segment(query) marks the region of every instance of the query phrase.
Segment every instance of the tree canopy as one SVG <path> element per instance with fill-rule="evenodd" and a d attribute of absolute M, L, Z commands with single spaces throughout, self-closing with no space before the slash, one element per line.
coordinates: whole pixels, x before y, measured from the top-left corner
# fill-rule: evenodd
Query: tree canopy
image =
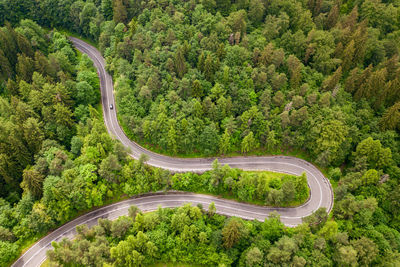
<path fill-rule="evenodd" d="M 275 265 L 302 266 L 399 265 L 400 213 L 400 141 L 400 66 L 399 62 L 400 28 L 398 1 L 262 0 L 239 1 L 211 0 L 172 1 L 102 0 L 89 1 L 75 0 L 0 0 L 0 188 L 0 266 L 8 265 L 29 241 L 36 239 L 79 213 L 123 196 L 172 189 L 210 193 L 253 203 L 283 206 L 302 203 L 308 196 L 306 176 L 278 176 L 244 172 L 215 164 L 213 170 L 204 174 L 174 174 L 147 166 L 145 157 L 136 162 L 129 159 L 122 145 L 112 140 L 106 131 L 96 106 L 100 100 L 97 74 L 87 56 L 76 53 L 66 36 L 54 29 L 63 28 L 90 39 L 97 44 L 114 79 L 119 120 L 127 134 L 134 140 L 157 151 L 177 155 L 203 156 L 289 153 L 305 157 L 324 169 L 335 188 L 335 203 L 331 217 L 319 209 L 296 228 L 285 228 L 274 215 L 263 223 L 229 219 L 199 209 L 185 207 L 149 215 L 132 210 L 130 217 L 111 222 L 103 221 L 95 229 L 79 228 L 77 241 L 62 241 L 50 257 L 55 264 L 93 266 L 150 264 L 155 262 L 178 261 L 208 265 L 261 266 Z"/>

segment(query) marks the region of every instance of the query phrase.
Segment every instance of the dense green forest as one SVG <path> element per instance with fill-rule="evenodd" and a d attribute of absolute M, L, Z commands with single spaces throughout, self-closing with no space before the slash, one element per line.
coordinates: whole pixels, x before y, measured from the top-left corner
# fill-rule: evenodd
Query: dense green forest
<path fill-rule="evenodd" d="M 0 212 L 0 266 L 5 266 L 17 257 L 24 246 L 35 240 L 54 228 L 70 220 L 81 212 L 89 210 L 119 199 L 144 193 L 171 189 L 198 192 L 224 196 L 247 202 L 277 206 L 299 205 L 305 202 L 309 196 L 306 175 L 297 176 L 264 172 L 246 172 L 221 165 L 215 160 L 212 171 L 200 175 L 192 173 L 174 174 L 144 165 L 146 158 L 135 161 L 127 157 L 127 151 L 120 143 L 111 139 L 97 110 L 91 107 L 99 102 L 99 81 L 92 63 L 86 55 L 77 54 L 65 35 L 53 30 L 48 34 L 32 20 L 24 20 L 14 29 L 8 24 L 0 29 L 2 36 L 6 37 L 1 44 L 2 66 L 2 90 L 0 98 L 1 141 Z"/>
<path fill-rule="evenodd" d="M 175 1 L 103 0 L 84 1 L 66 0 L 0 0 L 0 145 L 0 266 L 5 265 L 18 256 L 21 248 L 54 227 L 69 220 L 80 212 L 122 197 L 171 188 L 225 195 L 226 191 L 239 200 L 285 205 L 304 199 L 304 187 L 296 187 L 296 177 L 283 179 L 262 191 L 256 189 L 269 178 L 215 165 L 214 170 L 203 175 L 187 174 L 172 175 L 165 171 L 144 165 L 145 159 L 138 161 L 129 160 L 123 147 L 108 136 L 96 106 L 99 99 L 97 75 L 88 57 L 76 53 L 65 36 L 56 31 L 46 32 L 35 23 L 48 28 L 63 28 L 96 42 L 106 59 L 108 70 L 114 77 L 119 118 L 126 132 L 135 140 L 156 150 L 177 155 L 228 155 L 236 153 L 304 153 L 320 166 L 325 167 L 335 187 L 335 206 L 329 220 L 322 210 L 294 229 L 286 228 L 274 218 L 263 223 L 228 219 L 189 207 L 143 215 L 152 226 L 141 226 L 136 217 L 119 219 L 127 231 L 118 236 L 112 233 L 110 221 L 92 230 L 83 229 L 76 243 L 65 243 L 65 250 L 52 256 L 53 262 L 63 263 L 62 254 L 79 246 L 100 248 L 67 260 L 87 266 L 101 266 L 102 262 L 120 264 L 126 260 L 159 261 L 179 261 L 208 264 L 221 263 L 236 265 L 294 265 L 299 266 L 398 265 L 400 256 L 400 68 L 399 61 L 400 37 L 400 5 L 398 1 L 361 0 L 343 1 L 315 0 L 207 0 Z M 232 227 L 239 238 L 228 247 L 225 242 Z M 172 223 L 174 216 L 184 217 L 180 230 Z M 128 259 L 121 251 L 124 247 L 136 256 Z M 138 239 L 148 240 L 148 247 L 138 243 Z M 196 254 L 198 247 L 208 252 Z"/>
<path fill-rule="evenodd" d="M 246 221 L 233 217 L 228 219 L 216 213 L 211 203 L 207 212 L 200 207 L 192 207 L 188 205 L 174 209 L 159 209 L 155 212 L 142 214 L 134 205 L 129 209 L 129 216 L 121 217 L 114 221 L 99 219 L 99 225 L 90 229 L 85 225 L 77 227 L 78 236 L 72 241 L 65 239 L 57 243 L 53 243 L 55 250 L 48 252 L 51 266 L 144 266 L 157 262 L 167 262 L 196 263 L 205 266 L 229 266 L 233 264 L 237 266 L 331 266 L 365 266 L 376 263 L 375 259 L 380 259 L 382 265 L 391 266 L 396 266 L 400 263 L 398 255 L 387 255 L 383 259 L 379 253 L 378 246 L 369 238 L 362 236 L 349 240 L 348 235 L 338 231 L 338 223 L 331 221 L 325 222 L 327 217 L 321 214 L 308 218 L 307 223 L 295 228 L 285 228 L 276 215 L 263 222 L 255 221 Z M 399 236 L 389 231 L 388 238 L 391 242 L 399 242 Z M 322 227 L 315 227 L 314 220 L 319 220 L 326 224 Z M 383 226 L 382 231 L 390 230 Z"/>
<path fill-rule="evenodd" d="M 347 160 L 358 143 L 370 136 L 391 148 L 393 157 L 399 162 L 398 142 L 400 86 L 398 56 L 400 39 L 399 24 L 399 4 L 395 1 L 351 1 L 306 0 L 265 1 L 259 0 L 149 1 L 128 0 L 76 1 L 68 0 L 50 1 L 2 0 L 5 20 L 15 23 L 27 16 L 43 25 L 66 28 L 94 40 L 107 59 L 109 71 L 113 74 L 116 85 L 119 118 L 128 134 L 137 141 L 150 145 L 157 150 L 173 154 L 203 155 L 224 154 L 235 152 L 304 150 L 323 166 L 340 165 Z"/>

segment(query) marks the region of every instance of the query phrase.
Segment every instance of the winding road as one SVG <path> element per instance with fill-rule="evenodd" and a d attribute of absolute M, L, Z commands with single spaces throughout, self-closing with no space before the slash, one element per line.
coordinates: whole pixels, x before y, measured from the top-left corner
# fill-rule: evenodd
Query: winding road
<path fill-rule="evenodd" d="M 263 221 L 272 210 L 278 212 L 283 223 L 288 226 L 294 226 L 302 223 L 302 218 L 309 215 L 320 207 L 325 207 L 329 213 L 333 205 L 333 193 L 331 185 L 324 175 L 314 166 L 308 162 L 298 158 L 283 156 L 262 156 L 260 157 L 245 157 L 217 158 L 221 164 L 227 164 L 232 167 L 248 170 L 265 170 L 300 175 L 305 171 L 310 189 L 310 198 L 305 204 L 292 208 L 278 208 L 264 207 L 241 203 L 216 197 L 198 194 L 179 192 L 157 193 L 145 195 L 127 200 L 103 207 L 79 217 L 62 226 L 40 240 L 21 256 L 12 266 L 39 266 L 46 258 L 46 251 L 52 248 L 51 242 L 60 240 L 64 237 L 72 238 L 76 234 L 75 227 L 80 224 L 95 225 L 99 218 L 115 219 L 128 213 L 128 208 L 134 204 L 144 211 L 156 210 L 158 206 L 165 207 L 177 207 L 186 203 L 201 204 L 205 207 L 214 202 L 218 213 L 229 216 L 235 216 L 250 220 L 255 219 Z M 118 122 L 117 117 L 112 77 L 106 72 L 104 59 L 98 50 L 94 47 L 77 38 L 69 37 L 78 50 L 86 54 L 92 59 L 100 77 L 100 86 L 101 90 L 104 120 L 109 134 L 118 140 L 130 150 L 130 155 L 137 160 L 142 153 L 149 156 L 147 164 L 176 172 L 203 172 L 210 169 L 214 158 L 195 158 L 189 159 L 169 157 L 152 152 L 132 141 L 125 135 Z M 109 108 L 110 104 L 114 105 L 114 109 Z"/>

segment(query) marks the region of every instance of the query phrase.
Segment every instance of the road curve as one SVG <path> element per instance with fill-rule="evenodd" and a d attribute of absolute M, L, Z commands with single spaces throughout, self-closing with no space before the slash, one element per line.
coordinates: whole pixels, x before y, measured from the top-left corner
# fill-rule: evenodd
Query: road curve
<path fill-rule="evenodd" d="M 260 157 L 245 157 L 217 158 L 221 164 L 227 164 L 232 167 L 248 170 L 265 170 L 300 175 L 305 171 L 310 189 L 310 198 L 305 204 L 292 208 L 276 208 L 256 206 L 199 194 L 189 193 L 159 193 L 130 199 L 101 208 L 81 216 L 57 229 L 39 241 L 11 266 L 39 266 L 46 258 L 46 251 L 51 249 L 51 242 L 60 240 L 64 237 L 72 238 L 75 234 L 75 227 L 81 224 L 96 225 L 98 218 L 105 218 L 114 219 L 122 215 L 126 215 L 130 205 L 136 205 L 143 211 L 157 210 L 158 206 L 165 207 L 177 207 L 186 203 L 201 204 L 206 208 L 211 202 L 215 202 L 217 212 L 224 215 L 240 217 L 246 219 L 253 219 L 264 220 L 271 211 L 279 212 L 281 220 L 285 225 L 294 226 L 302 223 L 302 218 L 309 215 L 320 207 L 324 207 L 330 212 L 333 205 L 333 193 L 331 185 L 324 175 L 314 166 L 308 162 L 299 158 L 284 156 L 262 156 Z M 120 127 L 117 118 L 112 77 L 106 72 L 104 59 L 97 49 L 79 39 L 70 37 L 70 39 L 78 50 L 86 54 L 92 59 L 100 77 L 101 98 L 103 109 L 104 120 L 108 131 L 113 137 L 117 139 L 130 150 L 130 155 L 137 160 L 142 153 L 149 156 L 147 164 L 176 172 L 203 172 L 211 169 L 211 164 L 215 158 L 193 158 L 189 159 L 169 157 L 152 152 L 142 147 L 128 138 Z M 110 104 L 114 105 L 114 109 L 109 108 Z"/>

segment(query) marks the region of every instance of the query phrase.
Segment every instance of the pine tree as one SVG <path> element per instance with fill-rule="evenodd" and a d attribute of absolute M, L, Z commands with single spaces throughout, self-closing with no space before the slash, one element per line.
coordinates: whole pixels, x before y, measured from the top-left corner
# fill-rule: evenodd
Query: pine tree
<path fill-rule="evenodd" d="M 372 65 L 370 65 L 365 69 L 363 71 L 359 77 L 358 82 L 354 96 L 356 100 L 359 100 L 364 97 L 367 97 L 368 92 L 368 81 L 371 75 L 372 71 Z"/>
<path fill-rule="evenodd" d="M 5 89 L 6 94 L 10 96 L 17 95 L 19 92 L 18 88 L 18 84 L 13 80 L 12 79 L 8 79 L 6 85 L 6 91 Z"/>
<path fill-rule="evenodd" d="M 19 34 L 17 34 L 16 37 L 17 37 L 17 41 L 18 47 L 20 52 L 30 57 L 33 57 L 33 51 L 32 47 L 30 43 L 23 35 Z"/>
<path fill-rule="evenodd" d="M 355 91 L 359 86 L 359 80 L 361 76 L 361 75 L 358 68 L 354 68 L 350 73 L 347 78 L 345 82 L 345 90 L 350 93 L 354 93 Z"/>
<path fill-rule="evenodd" d="M 362 21 L 358 26 L 355 32 L 352 37 L 354 41 L 354 47 L 355 47 L 353 59 L 354 63 L 361 63 L 364 61 L 364 57 L 366 52 L 368 35 L 367 28 L 367 21 Z"/>
<path fill-rule="evenodd" d="M 248 135 L 242 140 L 241 149 L 242 153 L 247 153 L 257 148 L 258 148 L 259 144 L 255 138 L 253 133 L 251 130 Z"/>
<path fill-rule="evenodd" d="M 325 91 L 333 91 L 334 89 L 337 85 L 342 75 L 342 67 L 340 66 L 332 75 L 325 79 L 322 85 L 322 89 Z"/>
<path fill-rule="evenodd" d="M 400 101 L 400 74 L 398 77 L 393 80 L 389 81 L 386 86 L 384 94 L 385 98 L 385 102 L 386 106 L 390 106 L 397 102 L 398 101 Z M 388 71 L 388 75 L 390 75 L 389 73 Z"/>
<path fill-rule="evenodd" d="M 333 54 L 334 57 L 337 58 L 342 58 L 343 53 L 344 49 L 342 42 L 339 42 L 336 46 L 335 50 Z"/>
<path fill-rule="evenodd" d="M 205 60 L 204 65 L 203 74 L 204 72 L 205 77 L 209 82 L 213 82 L 214 80 L 214 76 L 215 72 L 217 69 L 217 61 L 216 63 L 211 55 L 212 54 L 208 54 Z"/>
<path fill-rule="evenodd" d="M 355 49 L 354 40 L 351 40 L 344 50 L 342 56 L 342 67 L 344 72 L 347 72 L 354 64 L 353 60 Z"/>
<path fill-rule="evenodd" d="M 380 121 L 380 125 L 382 130 L 400 130 L 400 102 L 398 102 L 389 108 L 387 110 L 384 114 Z"/>
<path fill-rule="evenodd" d="M 4 79 L 11 78 L 13 74 L 13 71 L 9 61 L 8 60 L 4 54 L 3 50 L 1 48 L 0 51 L 0 79 Z"/>
<path fill-rule="evenodd" d="M 126 23 L 127 19 L 128 16 L 126 7 L 124 5 L 122 0 L 115 0 L 113 3 L 113 20 L 114 20 L 116 24 L 121 23 Z"/>
<path fill-rule="evenodd" d="M 136 31 L 137 27 L 137 23 L 138 24 L 136 20 L 135 19 L 134 17 L 129 23 L 128 25 L 129 27 L 129 36 L 132 37 Z"/>
<path fill-rule="evenodd" d="M 30 117 L 23 124 L 23 132 L 25 141 L 28 145 L 29 151 L 33 154 L 37 153 L 40 149 L 44 138 L 44 134 L 41 128 L 42 126 L 40 122 L 35 118 Z"/>
<path fill-rule="evenodd" d="M 225 131 L 220 141 L 219 150 L 221 154 L 229 153 L 231 148 L 231 136 L 228 130 L 229 129 L 225 129 Z"/>
<path fill-rule="evenodd" d="M 262 1 L 260 0 L 250 0 L 250 5 L 248 14 L 249 18 L 253 23 L 255 25 L 259 25 L 263 20 L 265 11 L 265 7 Z"/>
<path fill-rule="evenodd" d="M 168 149 L 174 154 L 178 153 L 177 152 L 177 136 L 176 131 L 173 125 L 171 125 L 169 130 L 168 132 L 167 139 Z"/>
<path fill-rule="evenodd" d="M 347 17 L 345 18 L 343 23 L 342 24 L 342 28 L 345 28 L 350 27 L 351 32 L 352 31 L 357 23 L 358 17 L 358 6 L 355 6 Z"/>
<path fill-rule="evenodd" d="M 308 0 L 307 4 L 308 6 L 308 7 L 312 13 L 313 17 L 317 17 L 319 15 L 321 8 L 323 0 Z"/>
<path fill-rule="evenodd" d="M 388 73 L 388 75 L 387 79 L 390 80 L 396 79 L 396 77 L 399 77 L 400 71 L 399 61 L 399 57 L 398 54 L 396 54 L 393 56 L 384 63 Z"/>
<path fill-rule="evenodd" d="M 385 100 L 385 94 L 384 96 L 385 91 L 384 89 L 386 86 L 386 80 L 387 72 L 386 68 L 382 68 L 382 69 L 376 71 L 372 73 L 368 81 L 368 85 L 366 95 L 365 97 L 370 100 L 376 110 L 384 104 Z"/>
<path fill-rule="evenodd" d="M 259 59 L 259 63 L 267 66 L 271 64 L 272 63 L 272 59 L 274 51 L 274 47 L 272 43 L 270 43 L 264 47 L 263 52 L 262 50 Z"/>
<path fill-rule="evenodd" d="M 176 73 L 177 73 L 179 78 L 182 78 L 186 72 L 187 71 L 186 64 L 184 56 L 182 47 L 179 47 L 176 52 L 175 55 L 175 65 Z"/>
<path fill-rule="evenodd" d="M 203 51 L 199 56 L 197 64 L 197 68 L 201 71 L 203 72 L 204 70 L 204 66 L 205 56 Z"/>
<path fill-rule="evenodd" d="M 16 70 L 19 78 L 24 80 L 28 82 L 31 82 L 33 71 L 34 73 L 34 61 L 30 58 L 23 54 L 20 54 L 18 57 L 18 61 Z"/>
<path fill-rule="evenodd" d="M 201 98 L 204 94 L 202 86 L 199 80 L 197 80 L 197 79 L 193 81 L 192 88 L 193 95 L 194 97 L 198 97 Z"/>
<path fill-rule="evenodd" d="M 287 63 L 290 74 L 290 84 L 293 89 L 299 88 L 297 87 L 299 86 L 301 79 L 301 67 L 302 67 L 301 63 L 299 59 L 293 55 L 290 55 L 288 58 Z"/>
<path fill-rule="evenodd" d="M 52 68 L 51 68 L 47 59 L 40 51 L 36 51 L 35 54 L 35 70 L 44 76 L 48 76 L 48 75 L 54 78 L 55 78 L 56 74 Z"/>
<path fill-rule="evenodd" d="M 44 176 L 34 168 L 29 168 L 31 169 L 25 169 L 23 172 L 23 182 L 21 183 L 21 187 L 23 188 L 25 192 L 29 192 L 35 197 L 39 199 L 42 193 L 42 185 L 44 178 Z"/>
<path fill-rule="evenodd" d="M 232 217 L 224 227 L 222 230 L 222 234 L 223 244 L 225 248 L 230 248 L 236 244 L 243 236 L 244 235 L 245 227 L 241 219 Z"/>
<path fill-rule="evenodd" d="M 339 6 L 340 5 L 336 4 L 331 9 L 328 15 L 325 25 L 326 25 L 326 29 L 330 29 L 334 27 L 335 27 L 336 24 L 338 20 L 339 16 Z"/>
<path fill-rule="evenodd" d="M 217 57 L 221 60 L 223 60 L 223 57 L 224 59 L 226 53 L 225 51 L 225 47 L 224 43 L 220 43 L 218 46 L 216 53 Z"/>

